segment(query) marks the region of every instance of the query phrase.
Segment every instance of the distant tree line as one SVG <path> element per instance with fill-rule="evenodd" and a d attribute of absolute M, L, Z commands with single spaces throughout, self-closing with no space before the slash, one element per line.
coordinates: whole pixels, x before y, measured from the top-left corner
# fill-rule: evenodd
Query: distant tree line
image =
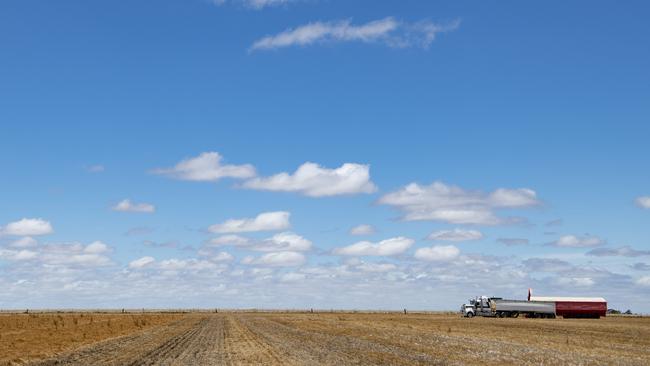
<path fill-rule="evenodd" d="M 634 313 L 629 309 L 624 312 L 619 311 L 621 310 L 613 309 L 608 309 L 607 312 L 607 314 L 620 314 L 629 315 L 633 315 Z"/>

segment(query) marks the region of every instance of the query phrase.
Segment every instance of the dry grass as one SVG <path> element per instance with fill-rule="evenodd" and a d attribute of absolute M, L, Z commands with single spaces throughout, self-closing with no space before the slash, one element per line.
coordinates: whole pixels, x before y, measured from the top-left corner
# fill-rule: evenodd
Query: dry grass
<path fill-rule="evenodd" d="M 650 365 L 650 317 L 608 317 L 600 320 L 582 319 L 515 319 L 461 318 L 458 314 L 342 313 L 221 312 L 217 314 L 203 313 L 187 314 L 99 314 L 95 313 L 18 315 L 0 315 L 0 363 L 18 363 L 52 356 L 66 350 L 77 349 L 60 355 L 44 364 L 103 364 L 117 360 L 125 364 L 136 362 L 148 364 L 164 363 L 172 359 L 178 364 L 275 365 L 299 365 L 308 364 L 341 365 L 353 364 L 362 365 L 463 364 L 478 363 L 482 365 L 603 364 Z"/>
<path fill-rule="evenodd" d="M 89 313 L 46 313 L 24 314 L 0 314 L 0 365 L 22 364 L 30 360 L 41 359 L 87 344 L 110 338 L 127 334 L 170 322 L 180 318 L 183 314 L 123 314 Z"/>

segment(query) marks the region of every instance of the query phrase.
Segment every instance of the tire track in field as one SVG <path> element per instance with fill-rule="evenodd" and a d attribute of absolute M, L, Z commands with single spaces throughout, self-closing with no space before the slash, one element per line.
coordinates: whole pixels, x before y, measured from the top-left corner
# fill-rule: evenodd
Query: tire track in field
<path fill-rule="evenodd" d="M 224 318 L 220 316 L 212 316 L 199 322 L 195 327 L 180 335 L 167 341 L 159 347 L 146 354 L 139 360 L 134 362 L 129 366 L 170 365 L 221 365 L 225 363 L 224 344 Z"/>
<path fill-rule="evenodd" d="M 163 326 L 151 328 L 146 331 L 106 340 L 65 353 L 56 357 L 33 363 L 32 365 L 46 366 L 63 365 L 98 365 L 117 366 L 128 365 L 143 359 L 147 352 L 158 348 L 165 344 L 169 339 L 174 339 L 196 327 L 203 317 L 195 316 L 188 316 L 180 320 Z"/>
<path fill-rule="evenodd" d="M 287 365 L 287 361 L 282 359 L 276 350 L 249 329 L 244 323 L 242 316 L 229 316 L 226 321 L 225 352 L 227 356 L 227 364 L 232 365 Z"/>
<path fill-rule="evenodd" d="M 188 347 L 192 341 L 200 331 L 201 328 L 205 326 L 206 320 L 202 320 L 194 327 L 181 334 L 166 341 L 161 345 L 143 355 L 141 359 L 135 361 L 129 364 L 129 366 L 142 366 L 170 364 L 190 347 Z"/>
<path fill-rule="evenodd" d="M 252 331 L 271 345 L 285 353 L 291 361 L 290 364 L 305 365 L 375 365 L 379 364 L 406 365 L 420 364 L 425 365 L 443 365 L 448 363 L 435 358 L 429 355 L 419 352 L 355 337 L 344 335 L 338 335 L 325 332 L 308 331 L 283 324 L 266 317 L 247 317 L 242 320 Z"/>

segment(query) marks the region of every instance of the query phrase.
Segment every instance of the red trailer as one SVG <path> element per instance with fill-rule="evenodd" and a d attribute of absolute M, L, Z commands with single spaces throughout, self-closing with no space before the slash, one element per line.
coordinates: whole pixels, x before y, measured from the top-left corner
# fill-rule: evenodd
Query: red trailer
<path fill-rule="evenodd" d="M 596 318 L 605 317 L 607 312 L 607 302 L 604 298 L 600 297 L 550 297 L 532 296 L 532 292 L 529 288 L 528 301 L 538 301 L 555 302 L 556 306 L 556 316 L 561 316 L 565 318 Z"/>

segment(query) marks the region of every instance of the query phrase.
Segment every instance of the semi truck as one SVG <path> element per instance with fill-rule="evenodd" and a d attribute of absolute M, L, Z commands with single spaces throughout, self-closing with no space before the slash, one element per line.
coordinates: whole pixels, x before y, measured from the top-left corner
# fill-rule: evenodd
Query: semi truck
<path fill-rule="evenodd" d="M 495 297 L 479 296 L 473 299 L 470 299 L 468 303 L 461 305 L 461 311 L 462 315 L 470 318 L 475 316 L 492 317 L 512 317 L 516 318 L 520 315 L 533 318 L 556 318 L 556 308 L 554 302 L 541 301 L 509 300 Z"/>
<path fill-rule="evenodd" d="M 598 318 L 606 316 L 607 308 L 607 302 L 604 298 L 598 297 L 548 297 L 532 296 L 532 289 L 529 289 L 527 300 L 507 300 L 497 297 L 478 296 L 467 303 L 461 306 L 461 314 L 466 317 L 482 316 L 485 317 L 517 317 L 520 315 L 533 318 L 554 318 L 558 316 L 565 318 Z"/>

